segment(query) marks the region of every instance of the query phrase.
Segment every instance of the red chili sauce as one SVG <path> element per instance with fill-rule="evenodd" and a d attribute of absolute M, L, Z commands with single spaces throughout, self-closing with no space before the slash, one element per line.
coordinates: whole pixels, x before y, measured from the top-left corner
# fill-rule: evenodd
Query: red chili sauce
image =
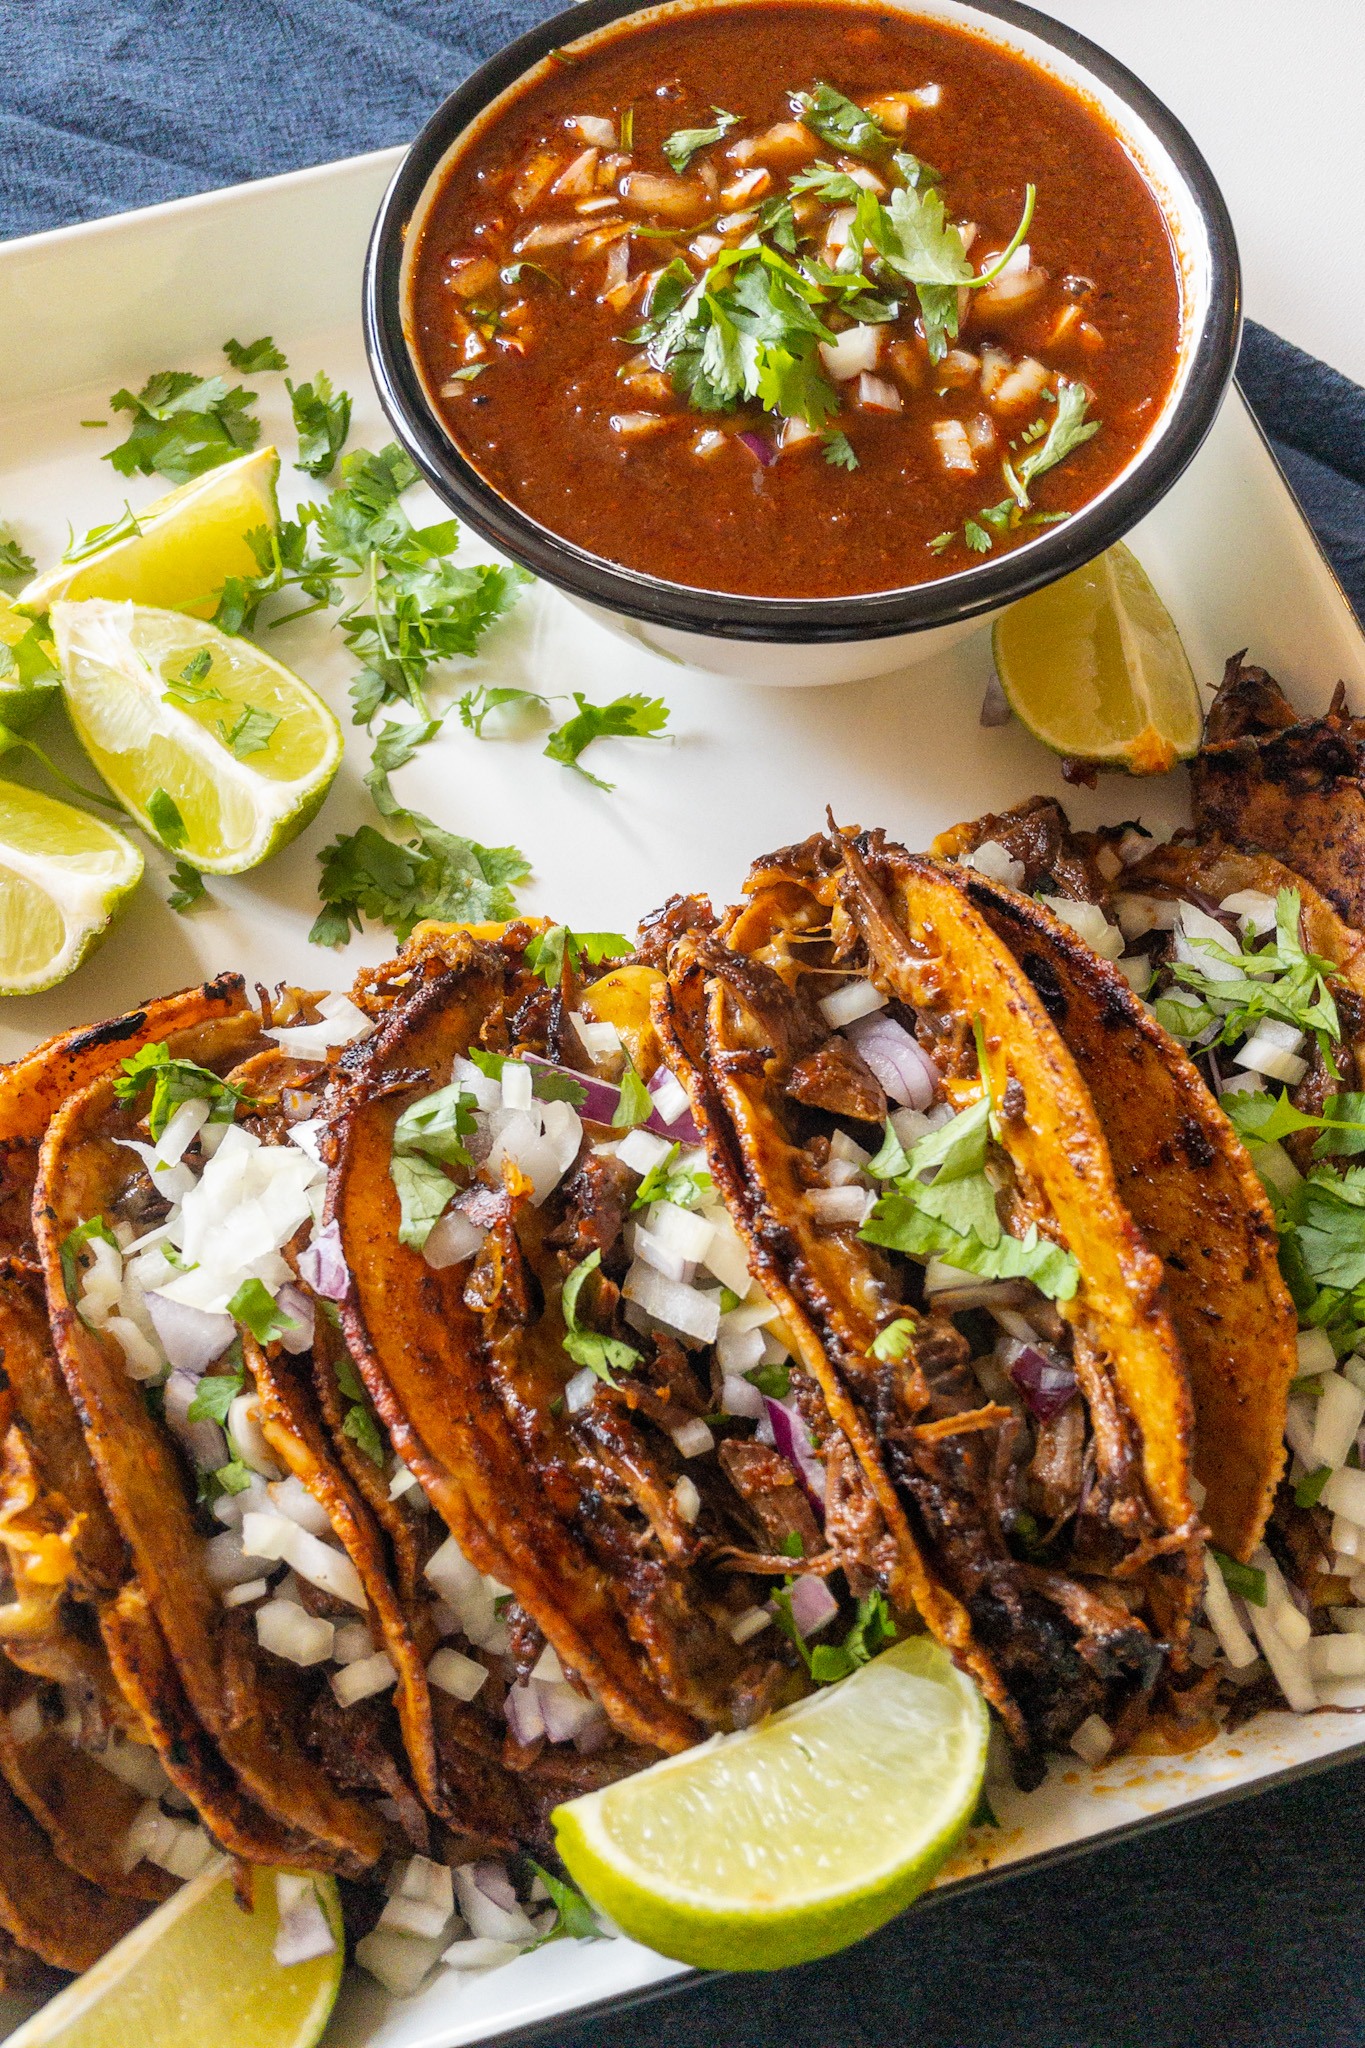
<path fill-rule="evenodd" d="M 1162 210 L 1114 134 L 1079 96 L 1033 67 L 972 36 L 871 5 L 754 3 L 677 14 L 552 59 L 458 157 L 429 213 L 414 273 L 414 343 L 454 441 L 502 496 L 553 532 L 614 563 L 689 586 L 773 597 L 827 597 L 904 587 L 962 570 L 1084 506 L 1127 465 L 1156 420 L 1176 369 L 1182 289 Z"/>

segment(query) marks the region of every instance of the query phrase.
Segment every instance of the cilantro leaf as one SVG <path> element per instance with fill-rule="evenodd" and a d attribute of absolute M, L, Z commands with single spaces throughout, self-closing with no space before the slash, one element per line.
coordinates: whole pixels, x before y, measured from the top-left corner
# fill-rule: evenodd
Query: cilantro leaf
<path fill-rule="evenodd" d="M 188 372 L 166 371 L 154 374 L 137 395 L 123 388 L 110 398 L 112 409 L 130 414 L 134 422 L 128 438 L 104 456 L 121 475 L 160 473 L 174 484 L 183 484 L 256 445 L 261 426 L 248 409 L 257 395 L 237 385 L 230 390 L 222 377 L 202 378 Z"/>
<path fill-rule="evenodd" d="M 681 1151 L 680 1143 L 674 1143 L 665 1157 L 647 1171 L 632 1202 L 632 1213 L 660 1200 L 685 1209 L 694 1207 L 713 1190 L 712 1175 L 703 1171 L 674 1171 L 674 1163 Z"/>
<path fill-rule="evenodd" d="M 528 1945 L 528 1951 L 562 1938 L 597 1940 L 604 1938 L 586 1899 L 572 1884 L 556 1877 L 528 1856 L 527 1861 L 547 1890 L 559 1916 L 553 1926 L 535 1942 Z"/>
<path fill-rule="evenodd" d="M 1331 1072 L 1332 1047 L 1341 1040 L 1340 1019 L 1329 983 L 1336 972 L 1334 962 L 1305 952 L 1299 934 L 1301 899 L 1298 890 L 1284 889 L 1276 898 L 1276 929 L 1273 938 L 1260 945 L 1197 939 L 1192 946 L 1238 974 L 1214 978 L 1187 961 L 1173 960 L 1170 967 L 1176 982 L 1199 997 L 1198 1003 L 1182 1002 L 1178 991 L 1161 998 L 1154 1008 L 1159 1021 L 1177 1037 L 1198 1036 L 1216 1022 L 1220 1027 L 1215 1043 L 1234 1044 L 1250 1033 L 1262 1018 L 1270 1017 L 1315 1034 Z"/>
<path fill-rule="evenodd" d="M 742 1375 L 744 1379 L 757 1388 L 760 1393 L 778 1401 L 786 1399 L 790 1391 L 790 1368 L 784 1361 L 775 1361 L 749 1369 Z"/>
<path fill-rule="evenodd" d="M 432 1229 L 456 1192 L 454 1184 L 437 1163 L 420 1155 L 394 1152 L 390 1162 L 390 1175 L 400 1199 L 399 1241 L 417 1251 L 422 1249 Z"/>
<path fill-rule="evenodd" d="M 206 1420 L 225 1425 L 232 1402 L 242 1392 L 245 1376 L 244 1366 L 238 1366 L 235 1371 L 224 1373 L 208 1373 L 200 1379 L 195 1395 L 187 1412 L 187 1419 L 191 1422 Z"/>
<path fill-rule="evenodd" d="M 72 534 L 67 548 L 62 557 L 63 564 L 78 562 L 110 545 L 140 535 L 143 527 L 126 502 L 123 513 L 116 519 L 90 529 L 78 545 Z"/>
<path fill-rule="evenodd" d="M 348 1351 L 342 1351 L 335 1361 L 334 1370 L 339 1390 L 349 1401 L 364 1402 L 367 1397 L 366 1390 L 359 1376 L 353 1359 Z"/>
<path fill-rule="evenodd" d="M 1286 1094 L 1234 1091 L 1224 1094 L 1221 1105 L 1243 1142 L 1275 1143 L 1301 1130 L 1316 1129 L 1325 1133 L 1314 1146 L 1314 1158 L 1365 1151 L 1365 1094 L 1351 1093 L 1334 1095 L 1325 1102 L 1322 1116 L 1298 1110 Z"/>
<path fill-rule="evenodd" d="M 582 767 L 579 759 L 586 747 L 598 739 L 610 737 L 654 737 L 667 725 L 669 712 L 662 699 L 650 699 L 642 693 L 626 694 L 602 706 L 588 703 L 580 691 L 572 693 L 578 712 L 551 734 L 543 750 L 546 757 L 569 766 L 604 791 L 614 788 Z"/>
<path fill-rule="evenodd" d="M 507 686 L 498 687 L 483 685 L 478 690 L 466 692 L 459 700 L 458 706 L 462 725 L 481 739 L 485 737 L 483 726 L 489 715 L 510 705 L 527 706 L 534 705 L 548 713 L 549 699 L 540 693 L 524 689 Z"/>
<path fill-rule="evenodd" d="M 564 1281 L 561 1298 L 561 1307 L 566 1333 L 562 1341 L 564 1350 L 576 1364 L 589 1370 L 608 1385 L 616 1385 L 611 1372 L 630 1372 L 640 1362 L 640 1353 L 628 1344 L 583 1327 L 578 1318 L 578 1300 L 585 1281 L 600 1266 L 601 1252 L 599 1248 L 574 1267 Z"/>
<path fill-rule="evenodd" d="M 114 1080 L 115 1096 L 124 1103 L 133 1103 L 150 1080 L 153 1090 L 146 1121 L 154 1144 L 160 1138 L 175 1109 L 188 1100 L 206 1100 L 210 1103 L 209 1122 L 222 1123 L 233 1121 L 238 1103 L 250 1106 L 251 1100 L 239 1087 L 191 1061 L 171 1058 L 167 1042 L 144 1044 L 135 1054 L 121 1060 L 121 1073 Z"/>
<path fill-rule="evenodd" d="M 163 846 L 173 851 L 184 845 L 187 833 L 183 818 L 174 800 L 164 788 L 157 787 L 147 801 L 146 809 L 151 830 Z"/>
<path fill-rule="evenodd" d="M 249 1467 L 237 1458 L 217 1469 L 211 1476 L 221 1491 L 230 1495 L 235 1495 L 244 1491 L 250 1486 L 254 1475 Z"/>
<path fill-rule="evenodd" d="M 788 189 L 791 194 L 810 192 L 829 204 L 857 203 L 865 188 L 848 173 L 826 162 L 818 162 L 790 178 Z"/>
<path fill-rule="evenodd" d="M 631 1129 L 645 1122 L 654 1111 L 654 1103 L 627 1053 L 623 1073 L 620 1080 L 618 1102 L 612 1117 L 612 1128 Z"/>
<path fill-rule="evenodd" d="M 570 1074 L 532 1060 L 525 1062 L 511 1060 L 511 1064 L 528 1064 L 531 1072 L 533 1097 L 542 1100 L 561 1100 L 569 1102 L 574 1108 L 581 1108 L 587 1098 L 587 1088 Z M 468 1056 L 489 1079 L 500 1079 L 503 1070 L 509 1063 L 509 1057 L 470 1046 Z"/>
<path fill-rule="evenodd" d="M 825 462 L 851 472 L 859 467 L 858 458 L 846 434 L 842 430 L 828 431 L 824 436 Z"/>
<path fill-rule="evenodd" d="M 1030 502 L 1029 487 L 1039 477 L 1057 465 L 1099 431 L 1100 421 L 1086 419 L 1090 396 L 1080 384 L 1062 378 L 1057 385 L 1057 409 L 1045 438 L 1033 446 L 1015 465 L 1006 465 L 1006 478 L 1014 489 L 1013 479 L 1017 478 L 1020 489 L 1015 494 L 1021 507 L 1027 508 Z"/>
<path fill-rule="evenodd" d="M 452 1164 L 472 1165 L 470 1154 L 461 1140 L 475 1132 L 475 1099 L 454 1082 L 410 1104 L 399 1117 L 393 1132 L 393 1149 L 408 1153 L 419 1153 L 430 1159 Z"/>
<path fill-rule="evenodd" d="M 419 921 L 428 918 L 456 921 L 504 920 L 516 914 L 512 888 L 527 878 L 531 869 L 525 856 L 515 847 L 487 848 L 476 842 L 441 830 L 418 813 L 400 812 L 396 822 L 410 834 L 402 844 L 367 825 L 337 839 L 317 855 L 323 870 L 319 890 L 325 907 L 309 934 L 313 944 L 343 945 L 366 916 L 389 927 L 403 941 Z"/>
<path fill-rule="evenodd" d="M 584 961 L 593 966 L 602 964 L 605 960 L 629 956 L 633 950 L 630 941 L 622 934 L 611 932 L 578 933 L 563 925 L 555 925 L 531 940 L 526 948 L 525 959 L 527 966 L 543 980 L 548 988 L 557 986 L 562 981 L 566 954 L 573 972 L 579 972 Z"/>
<path fill-rule="evenodd" d="M 17 538 L 8 527 L 0 525 L 0 580 L 5 580 L 32 577 L 35 572 L 35 562 L 22 548 Z"/>
<path fill-rule="evenodd" d="M 386 1455 L 383 1440 L 374 1417 L 368 1408 L 357 1401 L 348 1408 L 342 1424 L 342 1434 L 353 1441 L 367 1458 L 378 1467 L 383 1468 Z"/>
<path fill-rule="evenodd" d="M 717 107 L 712 107 L 716 118 L 714 125 L 676 131 L 665 139 L 662 145 L 663 152 L 674 171 L 681 175 L 685 171 L 693 156 L 702 149 L 721 140 L 742 118 Z"/>
<path fill-rule="evenodd" d="M 258 1343 L 264 1344 L 300 1327 L 297 1319 L 280 1308 L 263 1283 L 256 1277 L 242 1283 L 228 1302 L 227 1312 L 249 1330 Z"/>
<path fill-rule="evenodd" d="M 266 335 L 246 345 L 233 338 L 223 343 L 223 353 L 232 367 L 245 374 L 257 374 L 268 371 L 283 371 L 288 369 L 287 359 L 275 345 L 272 336 Z"/>
<path fill-rule="evenodd" d="M 320 370 L 311 382 L 296 386 L 286 377 L 295 426 L 299 439 L 299 458 L 294 467 L 319 480 L 330 475 L 345 444 L 349 431 L 352 406 L 350 395 L 344 391 L 333 392 L 331 380 Z"/>
<path fill-rule="evenodd" d="M 170 908 L 182 913 L 203 899 L 207 893 L 201 872 L 182 858 L 176 862 L 169 878 L 173 886 L 167 900 Z"/>
<path fill-rule="evenodd" d="M 267 748 L 271 738 L 281 722 L 280 717 L 250 704 L 244 704 L 230 728 L 226 720 L 218 720 L 218 731 L 223 741 L 237 759 L 242 759 Z"/>
<path fill-rule="evenodd" d="M 67 1298 L 73 1305 L 78 1301 L 81 1267 L 78 1262 L 81 1251 L 93 1240 L 97 1239 L 118 1248 L 118 1241 L 100 1213 L 74 1227 L 67 1235 L 58 1251 Z"/>
<path fill-rule="evenodd" d="M 856 1617 L 841 1646 L 819 1645 L 812 1652 L 810 1658 L 810 1674 L 816 1685 L 827 1685 L 847 1676 L 896 1640 L 896 1633 L 889 1606 L 880 1590 L 875 1588 L 859 1600 Z"/>
<path fill-rule="evenodd" d="M 1210 1555 L 1218 1567 L 1230 1591 L 1241 1596 L 1251 1604 L 1264 1608 L 1267 1604 L 1267 1585 L 1265 1572 L 1258 1568 L 1241 1564 L 1210 1545 Z"/>
<path fill-rule="evenodd" d="M 795 118 L 820 139 L 844 154 L 880 160 L 892 151 L 892 139 L 869 113 L 827 83 L 818 81 L 811 93 L 794 93 L 789 100 Z"/>
<path fill-rule="evenodd" d="M 915 1325 L 911 1319 L 903 1317 L 894 1320 L 880 1331 L 870 1347 L 870 1354 L 882 1362 L 897 1362 L 907 1355 L 914 1343 Z"/>

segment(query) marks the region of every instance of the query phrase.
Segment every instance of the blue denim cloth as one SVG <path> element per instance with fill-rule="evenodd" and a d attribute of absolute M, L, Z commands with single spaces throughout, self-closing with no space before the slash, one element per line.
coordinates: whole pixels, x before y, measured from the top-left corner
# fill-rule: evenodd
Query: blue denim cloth
<path fill-rule="evenodd" d="M 548 2032 L 560 2048 L 1127 2048 L 1358 2048 L 1365 2026 L 1365 1770 L 1355 1765 L 983 1891 L 931 1902 L 847 1955 L 779 1977 L 713 1981 L 681 1997 Z M 26 233 L 405 141 L 471 65 L 554 9 L 544 0 L 104 0 L 0 0 L 0 236 Z M 1243 384 L 1360 613 L 1365 617 L 1365 392 L 1264 330 L 1249 326 L 1240 369 Z"/>

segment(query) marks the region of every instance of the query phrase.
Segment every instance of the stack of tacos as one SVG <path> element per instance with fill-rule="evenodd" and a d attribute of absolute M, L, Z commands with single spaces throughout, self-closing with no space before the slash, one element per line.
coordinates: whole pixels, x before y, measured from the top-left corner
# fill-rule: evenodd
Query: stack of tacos
<path fill-rule="evenodd" d="M 339 1873 L 380 1904 L 397 1858 L 509 1869 L 521 1926 L 554 1805 L 834 1681 L 904 1632 L 929 1629 L 981 1685 L 1022 1784 L 1041 1777 L 1047 1752 L 1192 1746 L 1212 1728 L 1248 1620 L 1290 1704 L 1323 1700 L 1322 1615 L 1358 1532 L 1344 1447 L 1306 1507 L 1284 1478 L 1286 1417 L 1301 1460 L 1332 1433 L 1289 1387 L 1355 1342 L 1355 1286 L 1323 1278 L 1315 1204 L 1356 1202 L 1355 1169 L 1307 1156 L 1365 1126 L 1365 951 L 1326 894 L 1232 832 L 1225 770 L 1217 842 L 1153 848 L 1137 830 L 1078 836 L 1048 799 L 956 828 L 922 856 L 873 831 L 829 829 L 756 863 L 733 910 L 679 896 L 627 940 L 547 925 L 426 926 L 344 998 L 221 980 L 50 1043 L 0 1075 L 0 1339 L 4 1352 L 0 1642 L 0 1929 L 49 1966 L 80 1969 L 213 1852 Z M 1252 1044 L 1286 974 L 1314 1013 L 1312 1054 L 1288 1053 L 1293 1102 L 1227 1083 L 1207 1044 L 1235 1044 L 1231 982 L 1263 990 L 1239 1011 Z M 1230 738 L 1243 788 L 1278 778 L 1287 719 L 1239 672 L 1228 680 L 1265 726 Z M 1231 941 L 1241 906 L 1279 951 L 1196 969 L 1199 916 Z M 1234 1606 L 1238 1570 L 1274 1593 L 1264 1616 Z M 1288 1565 L 1339 1536 L 1314 1580 Z"/>

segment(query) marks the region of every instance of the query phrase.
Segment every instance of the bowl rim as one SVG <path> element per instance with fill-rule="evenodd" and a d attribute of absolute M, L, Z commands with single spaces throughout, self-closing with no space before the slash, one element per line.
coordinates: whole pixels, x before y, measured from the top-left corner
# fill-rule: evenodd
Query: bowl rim
<path fill-rule="evenodd" d="M 844 643 L 914 634 L 991 612 L 1061 578 L 1119 540 L 1168 492 L 1193 459 L 1214 421 L 1234 372 L 1242 324 L 1241 268 L 1230 214 L 1210 167 L 1183 124 L 1131 70 L 1083 34 L 1017 0 L 953 0 L 967 13 L 1030 33 L 1110 91 L 1155 136 L 1187 189 L 1209 246 L 1209 290 L 1200 329 L 1191 342 L 1184 382 L 1158 438 L 1144 445 L 1098 498 L 1019 549 L 975 563 L 953 575 L 895 589 L 813 598 L 727 593 L 662 579 L 602 558 L 551 531 L 500 493 L 461 452 L 428 399 L 406 332 L 402 265 L 408 228 L 433 174 L 458 137 L 493 101 L 555 49 L 652 8 L 659 0 L 578 0 L 505 46 L 469 75 L 435 110 L 398 167 L 379 207 L 365 259 L 362 314 L 367 353 L 380 402 L 400 442 L 437 495 L 497 549 L 571 597 L 653 627 L 716 638 L 780 644 Z"/>

